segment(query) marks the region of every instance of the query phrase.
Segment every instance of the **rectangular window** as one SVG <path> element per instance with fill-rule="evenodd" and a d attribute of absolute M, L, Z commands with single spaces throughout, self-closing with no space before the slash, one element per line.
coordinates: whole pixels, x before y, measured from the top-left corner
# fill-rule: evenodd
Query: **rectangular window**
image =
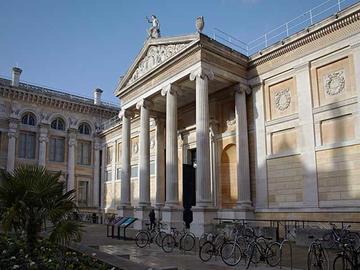
<path fill-rule="evenodd" d="M 88 181 L 79 181 L 78 192 L 78 205 L 81 206 L 87 206 L 88 200 L 88 191 L 89 185 Z"/>
<path fill-rule="evenodd" d="M 155 169 L 155 161 L 151 161 L 150 164 L 150 175 L 155 175 L 156 174 Z"/>
<path fill-rule="evenodd" d="M 108 171 L 106 171 L 105 176 L 105 181 L 107 182 L 112 180 L 112 171 L 110 170 Z"/>
<path fill-rule="evenodd" d="M 135 178 L 138 177 L 138 166 L 136 165 L 134 166 L 132 166 L 131 169 L 131 178 Z"/>
<path fill-rule="evenodd" d="M 49 152 L 49 160 L 51 161 L 60 162 L 64 162 L 65 148 L 65 138 L 59 137 L 53 137 L 50 139 Z"/>
<path fill-rule="evenodd" d="M 117 146 L 117 162 L 120 163 L 121 161 L 121 149 L 122 151 L 121 147 L 121 143 L 118 143 Z"/>
<path fill-rule="evenodd" d="M 21 158 L 30 159 L 34 159 L 35 157 L 36 140 L 36 136 L 35 133 L 29 132 L 21 132 L 19 137 L 18 152 L 18 157 Z"/>
<path fill-rule="evenodd" d="M 81 165 L 90 165 L 91 163 L 91 142 L 80 141 L 77 145 L 77 163 Z"/>
<path fill-rule="evenodd" d="M 121 168 L 117 168 L 117 173 L 116 171 L 117 177 L 115 178 L 120 179 L 121 179 Z"/>
<path fill-rule="evenodd" d="M 107 164 L 111 164 L 112 163 L 113 151 L 113 147 L 111 146 L 112 147 L 107 147 Z"/>

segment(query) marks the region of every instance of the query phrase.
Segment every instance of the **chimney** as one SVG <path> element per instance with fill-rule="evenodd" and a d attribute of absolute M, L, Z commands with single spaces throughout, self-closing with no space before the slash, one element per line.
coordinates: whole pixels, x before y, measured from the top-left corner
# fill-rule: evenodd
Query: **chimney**
<path fill-rule="evenodd" d="M 17 86 L 15 87 L 19 86 L 20 76 L 20 75 L 22 71 L 23 70 L 17 67 L 13 67 L 12 70 L 12 80 L 11 85 L 13 86 Z"/>
<path fill-rule="evenodd" d="M 101 105 L 102 101 L 101 103 L 101 96 L 103 92 L 104 91 L 98 88 L 97 87 L 94 91 L 94 104 L 97 105 Z"/>

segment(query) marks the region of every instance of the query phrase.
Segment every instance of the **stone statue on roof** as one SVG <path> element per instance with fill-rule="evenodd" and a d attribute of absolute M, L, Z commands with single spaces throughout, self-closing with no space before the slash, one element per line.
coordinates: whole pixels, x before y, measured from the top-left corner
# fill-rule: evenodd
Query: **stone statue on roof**
<path fill-rule="evenodd" d="M 150 22 L 152 25 L 148 30 L 148 38 L 159 38 L 160 36 L 160 23 L 158 19 L 154 14 L 153 16 L 152 14 L 151 19 L 147 18 L 149 24 Z"/>

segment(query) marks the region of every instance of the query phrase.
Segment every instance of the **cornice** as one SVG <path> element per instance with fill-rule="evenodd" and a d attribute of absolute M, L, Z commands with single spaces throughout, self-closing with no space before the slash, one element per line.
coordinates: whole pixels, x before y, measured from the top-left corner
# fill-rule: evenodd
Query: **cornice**
<path fill-rule="evenodd" d="M 0 96 L 10 98 L 16 100 L 34 103 L 35 104 L 45 105 L 64 110 L 73 111 L 81 113 L 89 113 L 100 114 L 103 116 L 112 116 L 117 113 L 117 110 L 100 106 L 93 105 L 66 100 L 57 97 L 53 97 L 39 93 L 32 92 L 9 86 L 0 85 Z"/>
<path fill-rule="evenodd" d="M 331 18 L 311 27 L 296 34 L 286 39 L 287 40 L 294 38 L 286 44 L 276 44 L 268 48 L 264 49 L 265 53 L 263 52 L 251 57 L 249 64 L 250 68 L 260 65 L 279 57 L 296 49 L 303 46 L 308 44 L 325 36 L 349 25 L 359 20 L 360 20 L 360 11 L 358 7 L 357 9 L 349 14 L 341 15 L 343 14 L 338 14 L 339 17 Z M 318 27 L 316 30 L 311 30 L 311 28 L 315 28 Z"/>

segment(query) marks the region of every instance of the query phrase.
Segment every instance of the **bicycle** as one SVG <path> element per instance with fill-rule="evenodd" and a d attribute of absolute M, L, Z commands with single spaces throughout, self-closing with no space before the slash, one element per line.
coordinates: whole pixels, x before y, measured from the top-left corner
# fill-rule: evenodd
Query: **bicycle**
<path fill-rule="evenodd" d="M 188 251 L 192 250 L 195 245 L 195 235 L 192 233 L 187 230 L 189 229 L 184 228 L 182 232 L 178 231 L 176 228 L 172 227 L 170 233 L 166 234 L 162 240 L 162 244 L 161 246 L 164 252 L 168 253 L 172 252 L 175 246 L 178 246 L 180 250 Z"/>
<path fill-rule="evenodd" d="M 311 244 L 308 250 L 307 259 L 307 264 L 308 270 L 329 270 L 329 262 L 328 255 L 321 243 L 321 242 L 325 241 L 322 239 L 315 239 Z M 312 236 L 308 237 L 311 238 L 315 238 Z"/>
<path fill-rule="evenodd" d="M 240 234 L 240 233 L 239 229 L 235 226 L 233 230 L 232 237 L 233 235 L 232 240 L 228 241 L 225 242 L 221 247 L 220 254 L 222 259 L 224 263 L 230 266 L 234 266 L 238 264 L 240 262 L 243 255 L 243 252 L 240 246 L 237 241 L 238 241 Z"/>
<path fill-rule="evenodd" d="M 334 223 L 329 223 L 332 227 L 331 231 L 323 235 L 323 240 L 327 242 L 327 247 L 331 249 L 335 248 L 337 246 L 339 247 L 340 245 L 349 244 L 354 245 L 354 248 L 357 249 L 360 247 L 360 236 L 355 232 L 351 232 L 350 229 L 351 225 L 347 225 L 347 226 L 341 229 L 338 229 Z"/>
<path fill-rule="evenodd" d="M 281 252 L 280 248 L 281 244 L 277 242 L 267 242 L 267 240 L 271 240 L 271 238 L 265 238 L 261 236 L 255 238 L 248 246 L 245 252 L 247 259 L 246 268 L 248 269 L 251 263 L 258 264 L 260 261 L 265 262 L 270 266 L 273 267 L 277 266 L 280 262 L 281 256 Z"/>
<path fill-rule="evenodd" d="M 360 269 L 360 257 L 359 259 L 360 254 L 359 250 L 357 250 L 351 245 L 345 244 L 341 246 L 342 250 L 340 253 L 338 253 L 333 262 L 333 270 L 356 270 Z"/>
<path fill-rule="evenodd" d="M 216 235 L 210 234 L 209 234 L 205 243 L 201 245 L 199 251 L 199 255 L 200 259 L 204 262 L 209 261 L 213 256 L 217 256 L 220 255 L 220 251 L 223 245 L 226 241 L 226 234 L 224 233 L 220 233 Z"/>
<path fill-rule="evenodd" d="M 156 227 L 152 228 L 150 223 L 146 223 L 147 227 L 148 226 L 147 230 L 142 230 L 137 233 L 135 238 L 136 244 L 138 247 L 143 248 L 149 244 L 150 246 L 150 243 L 155 242 L 160 248 L 162 243 L 162 239 L 167 235 L 164 231 L 161 231 L 162 227 L 162 223 L 158 222 Z"/>

